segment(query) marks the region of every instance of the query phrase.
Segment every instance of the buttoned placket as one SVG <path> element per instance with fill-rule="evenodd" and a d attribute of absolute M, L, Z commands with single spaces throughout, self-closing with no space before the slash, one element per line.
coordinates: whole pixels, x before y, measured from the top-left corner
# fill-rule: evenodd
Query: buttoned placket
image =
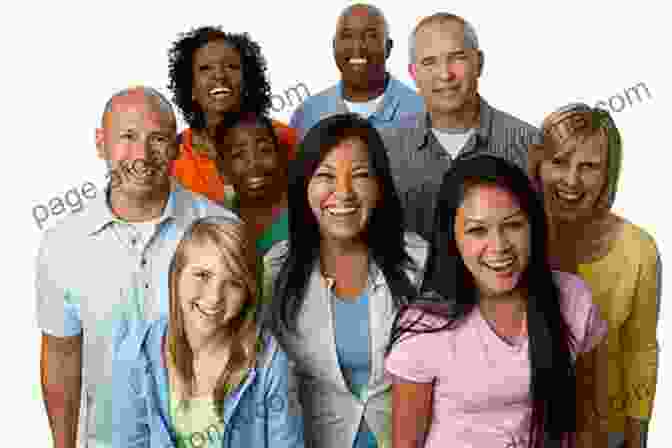
<path fill-rule="evenodd" d="M 152 256 L 160 251 L 163 244 L 163 239 L 159 237 L 166 230 L 167 219 L 164 219 L 157 224 L 154 234 L 152 234 L 147 242 L 143 242 L 140 237 L 128 223 L 116 221 L 113 227 L 116 235 L 121 244 L 125 247 L 134 268 L 130 288 L 139 288 L 142 293 L 140 296 L 144 298 L 144 303 L 137 304 L 143 317 L 148 320 L 152 320 L 158 317 L 159 312 L 158 308 L 158 300 L 156 296 L 156 289 L 153 284 L 152 279 L 152 266 L 153 268 Z M 125 225 L 125 229 L 120 227 Z"/>

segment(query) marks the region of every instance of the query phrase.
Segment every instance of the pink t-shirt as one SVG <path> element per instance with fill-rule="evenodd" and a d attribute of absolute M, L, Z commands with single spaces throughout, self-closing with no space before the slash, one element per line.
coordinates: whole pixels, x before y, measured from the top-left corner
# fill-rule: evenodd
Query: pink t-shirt
<path fill-rule="evenodd" d="M 527 443 L 530 422 L 531 404 L 529 397 L 531 369 L 528 353 L 528 338 L 520 337 L 518 345 L 512 345 L 499 337 L 485 320 L 477 306 L 461 324 L 452 330 L 402 337 L 385 361 L 387 373 L 415 382 L 434 382 L 432 423 L 426 440 L 425 448 L 449 447 L 454 448 L 524 448 Z M 554 276 L 561 290 L 561 308 L 576 339 L 578 353 L 590 352 L 606 335 L 607 323 L 600 318 L 599 309 L 592 301 L 590 290 L 580 278 L 571 274 L 554 271 Z M 422 322 L 442 326 L 446 321 L 437 317 L 425 315 Z M 404 317 L 412 322 L 420 315 L 418 311 L 410 309 Z"/>

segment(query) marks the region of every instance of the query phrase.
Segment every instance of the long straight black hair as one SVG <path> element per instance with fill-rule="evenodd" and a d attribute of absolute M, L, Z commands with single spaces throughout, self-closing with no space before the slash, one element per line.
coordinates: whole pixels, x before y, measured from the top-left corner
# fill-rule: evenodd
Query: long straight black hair
<path fill-rule="evenodd" d="M 531 231 L 531 253 L 528 266 L 518 284 L 527 291 L 527 326 L 529 337 L 529 354 L 531 366 L 531 387 L 532 414 L 529 441 L 529 448 L 549 448 L 564 438 L 573 441 L 576 423 L 576 376 L 571 353 L 576 347 L 576 342 L 561 312 L 560 292 L 547 260 L 547 222 L 542 202 L 525 173 L 502 158 L 490 155 L 478 155 L 456 160 L 454 165 L 444 176 L 436 206 L 435 221 L 428 261 L 419 297 L 403 306 L 395 319 L 388 351 L 403 336 L 455 329 L 478 304 L 479 296 L 473 276 L 465 265 L 457 247 L 454 228 L 456 215 L 470 186 L 482 184 L 495 184 L 513 193 L 529 220 Z M 444 318 L 446 323 L 442 326 L 417 325 L 426 313 Z M 418 319 L 409 323 L 401 315 L 410 308 L 420 311 Z"/>
<path fill-rule="evenodd" d="M 304 295 L 309 277 L 319 256 L 321 237 L 318 223 L 308 202 L 307 195 L 308 185 L 316 169 L 329 152 L 345 139 L 360 138 L 368 149 L 370 168 L 379 185 L 381 197 L 362 236 L 369 249 L 371 258 L 381 270 L 392 293 L 395 306 L 399 306 L 406 298 L 417 294 L 403 270 L 414 263 L 405 250 L 403 213 L 402 206 L 395 187 L 385 146 L 378 132 L 368 121 L 355 114 L 339 114 L 322 120 L 308 131 L 301 143 L 296 157 L 289 165 L 288 207 L 289 225 L 289 253 L 274 284 L 274 292 L 267 324 L 277 333 L 287 329 L 296 332 L 296 321 L 304 300 Z"/>

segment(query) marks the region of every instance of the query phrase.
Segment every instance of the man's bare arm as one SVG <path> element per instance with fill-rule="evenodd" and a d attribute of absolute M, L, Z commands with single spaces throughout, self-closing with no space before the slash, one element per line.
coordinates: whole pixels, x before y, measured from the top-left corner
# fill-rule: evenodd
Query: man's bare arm
<path fill-rule="evenodd" d="M 76 448 L 77 435 L 82 379 L 81 371 L 82 367 L 82 336 L 60 337 L 51 336 L 43 333 L 42 339 L 41 362 L 41 373 L 43 397 L 52 434 L 55 448 Z"/>

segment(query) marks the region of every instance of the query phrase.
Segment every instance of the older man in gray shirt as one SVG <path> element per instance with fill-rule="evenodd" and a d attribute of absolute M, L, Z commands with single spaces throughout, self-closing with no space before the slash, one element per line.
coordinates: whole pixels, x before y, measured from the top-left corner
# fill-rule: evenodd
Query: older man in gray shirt
<path fill-rule="evenodd" d="M 421 20 L 411 34 L 409 44 L 410 56 L 409 71 L 424 99 L 425 112 L 405 114 L 398 127 L 379 130 L 388 149 L 393 175 L 404 207 L 407 229 L 430 239 L 436 198 L 444 174 L 455 158 L 484 152 L 501 156 L 527 170 L 527 144 L 539 139 L 539 132 L 535 127 L 489 105 L 478 93 L 478 80 L 481 74 L 484 60 L 473 26 L 459 16 L 445 13 L 438 13 Z"/>

